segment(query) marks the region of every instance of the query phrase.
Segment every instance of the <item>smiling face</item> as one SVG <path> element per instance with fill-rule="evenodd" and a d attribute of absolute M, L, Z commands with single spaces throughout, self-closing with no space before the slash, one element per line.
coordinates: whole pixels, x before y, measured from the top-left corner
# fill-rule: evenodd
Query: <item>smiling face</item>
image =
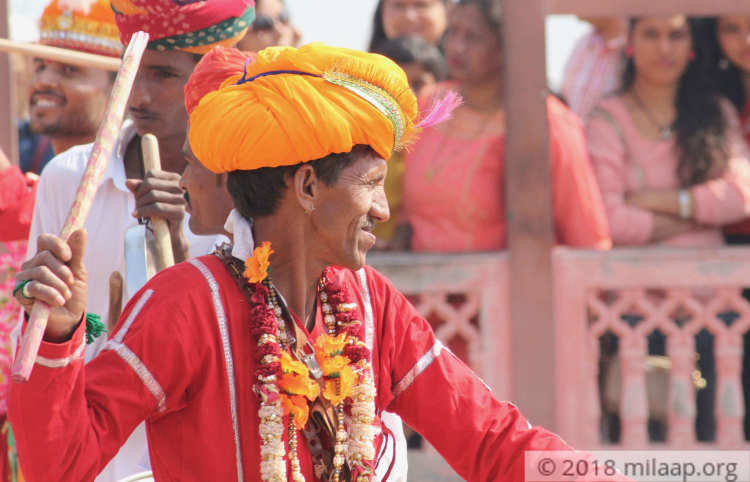
<path fill-rule="evenodd" d="M 460 82 L 483 81 L 499 78 L 502 70 L 501 51 L 499 39 L 488 22 L 484 20 L 480 7 L 475 4 L 453 6 L 443 44 L 446 58 L 452 78 Z"/>
<path fill-rule="evenodd" d="M 687 18 L 683 15 L 676 15 L 669 17 L 651 17 L 639 19 L 633 28 L 630 37 L 630 42 L 633 48 L 633 59 L 638 77 L 651 83 L 659 85 L 672 85 L 678 82 L 690 63 L 693 44 L 690 29 Z"/>
<path fill-rule="evenodd" d="M 196 234 L 202 235 L 219 234 L 224 232 L 224 224 L 233 206 L 232 200 L 226 188 L 226 174 L 215 174 L 204 167 L 194 155 L 186 138 L 183 148 L 183 155 L 186 161 L 186 166 L 180 179 L 180 187 L 184 190 L 187 203 L 186 211 L 190 214 L 189 221 L 190 230 Z"/>
<path fill-rule="evenodd" d="M 197 62 L 195 55 L 180 51 L 164 51 L 146 50 L 133 86 L 128 106 L 128 112 L 133 120 L 137 133 L 142 136 L 147 133 L 152 133 L 163 143 L 165 139 L 179 137 L 179 143 L 184 138 L 187 125 L 187 115 L 184 105 L 184 87 Z"/>
<path fill-rule="evenodd" d="M 367 251 L 373 247 L 376 239 L 372 231 L 375 223 L 388 221 L 390 214 L 384 187 L 385 178 L 387 173 L 387 163 L 370 150 L 355 150 L 355 160 L 341 171 L 336 182 L 330 186 L 320 183 L 315 198 L 315 210 L 310 213 L 313 233 L 312 243 L 320 253 L 320 257 L 330 264 L 341 266 L 357 270 L 365 264 Z"/>
<path fill-rule="evenodd" d="M 383 28 L 388 38 L 394 38 L 404 36 L 419 36 L 433 45 L 437 45 L 445 29 L 447 16 L 445 3 L 441 0 L 383 0 L 382 15 Z"/>
<path fill-rule="evenodd" d="M 722 16 L 718 18 L 717 33 L 719 43 L 726 58 L 740 69 L 745 75 L 750 76 L 750 16 L 736 15 L 731 16 Z"/>
<path fill-rule="evenodd" d="M 29 95 L 29 108 L 32 131 L 52 137 L 94 137 L 99 125 L 103 119 L 109 95 L 113 82 L 109 73 L 103 70 L 76 66 L 35 58 L 32 62 L 32 76 Z"/>

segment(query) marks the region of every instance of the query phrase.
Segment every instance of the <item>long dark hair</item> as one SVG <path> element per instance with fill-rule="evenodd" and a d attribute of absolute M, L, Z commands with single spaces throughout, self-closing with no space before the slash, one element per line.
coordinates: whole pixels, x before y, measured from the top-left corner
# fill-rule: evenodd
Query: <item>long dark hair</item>
<path fill-rule="evenodd" d="M 676 136 L 676 144 L 679 154 L 679 161 L 677 167 L 677 176 L 682 187 L 688 187 L 705 182 L 723 172 L 727 167 L 728 150 L 726 140 L 727 121 L 721 106 L 721 98 L 713 91 L 702 67 L 702 50 L 695 48 L 696 57 L 688 66 L 679 81 L 676 103 L 677 115 L 673 126 Z M 627 58 L 623 76 L 622 91 L 631 91 L 637 72 L 632 58 Z M 688 19 L 693 45 L 697 45 L 699 25 L 697 20 Z M 630 33 L 640 19 L 636 18 L 630 21 Z"/>
<path fill-rule="evenodd" d="M 696 45 L 702 50 L 702 66 L 707 77 L 711 81 L 714 91 L 727 98 L 732 102 L 739 113 L 745 109 L 748 96 L 743 81 L 743 74 L 740 68 L 726 58 L 718 40 L 718 17 L 708 17 L 700 20 Z"/>

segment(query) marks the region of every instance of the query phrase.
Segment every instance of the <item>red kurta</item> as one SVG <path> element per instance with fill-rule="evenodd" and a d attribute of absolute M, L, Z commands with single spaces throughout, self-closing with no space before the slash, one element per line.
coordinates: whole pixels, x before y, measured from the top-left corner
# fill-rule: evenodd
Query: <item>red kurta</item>
<path fill-rule="evenodd" d="M 204 256 L 159 273 L 131 300 L 105 350 L 84 368 L 82 356 L 84 329 L 81 325 L 69 342 L 61 344 L 43 343 L 30 381 L 11 385 L 10 418 L 15 430 L 22 467 L 28 481 L 92 481 L 139 422 L 146 420 L 153 473 L 158 481 L 259 480 L 258 399 L 251 389 L 256 371 L 247 300 L 220 260 L 213 256 Z M 359 304 L 362 326 L 362 339 L 371 342 L 378 414 L 386 408 L 401 415 L 406 423 L 424 435 L 462 477 L 474 481 L 523 480 L 523 450 L 568 448 L 558 437 L 542 428 L 533 428 L 512 404 L 495 400 L 486 385 L 466 366 L 436 340 L 428 324 L 415 309 L 381 274 L 368 267 L 358 272 L 336 269 L 350 298 Z M 306 480 L 315 480 L 306 443 L 300 443 L 299 456 Z M 381 435 L 377 437 L 378 455 L 392 453 L 392 440 Z M 319 311 L 315 328 L 324 326 Z"/>

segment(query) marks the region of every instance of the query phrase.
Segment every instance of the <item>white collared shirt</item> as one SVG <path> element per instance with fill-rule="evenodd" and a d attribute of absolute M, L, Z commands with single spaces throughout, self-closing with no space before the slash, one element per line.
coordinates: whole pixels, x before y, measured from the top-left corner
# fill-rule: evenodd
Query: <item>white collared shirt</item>
<path fill-rule="evenodd" d="M 131 214 L 135 209 L 135 198 L 126 186 L 124 155 L 128 145 L 136 133 L 133 123 L 128 120 L 123 124 L 119 139 L 102 178 L 89 214 L 84 225 L 88 232 L 88 240 L 83 259 L 89 276 L 87 311 L 100 315 L 104 324 L 108 318 L 109 304 L 109 277 L 115 271 L 119 271 L 125 279 L 124 239 L 126 230 L 139 222 Z M 73 147 L 55 157 L 45 166 L 39 181 L 32 225 L 30 231 L 27 259 L 36 253 L 36 238 L 43 233 L 60 233 L 88 160 L 93 144 L 86 144 Z M 217 240 L 217 236 L 196 236 L 189 229 L 186 215 L 183 229 L 189 243 L 191 257 L 210 253 Z M 106 340 L 101 336 L 97 341 L 87 346 L 86 360 L 93 358 Z"/>

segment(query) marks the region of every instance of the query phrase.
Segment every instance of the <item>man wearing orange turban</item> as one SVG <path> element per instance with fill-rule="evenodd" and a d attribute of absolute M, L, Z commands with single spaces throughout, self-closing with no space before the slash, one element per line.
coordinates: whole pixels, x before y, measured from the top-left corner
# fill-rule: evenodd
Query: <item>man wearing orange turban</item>
<path fill-rule="evenodd" d="M 463 478 L 475 481 L 524 480 L 524 450 L 570 449 L 556 435 L 530 424 L 511 403 L 497 401 L 483 382 L 440 343 L 414 307 L 381 274 L 365 265 L 366 252 L 375 244 L 372 227 L 390 216 L 383 188 L 390 152 L 403 147 L 416 134 L 417 108 L 404 73 L 393 62 L 376 55 L 314 44 L 299 48 L 266 48 L 241 74 L 225 81 L 221 88 L 202 97 L 190 116 L 189 141 L 198 159 L 214 173 L 228 173 L 229 190 L 244 227 L 234 233 L 234 245 L 161 272 L 131 300 L 110 343 L 111 348 L 86 367 L 73 355 L 83 339 L 85 269 L 82 263 L 86 232 L 75 232 L 68 242 L 51 236 L 39 242 L 57 258 L 35 259 L 60 275 L 48 280 L 32 270 L 21 271 L 18 279 L 31 279 L 30 294 L 54 306 L 38 357 L 56 362 L 37 365 L 28 383 L 12 387 L 11 414 L 28 434 L 21 442 L 27 466 L 36 467 L 42 459 L 51 467 L 65 467 L 72 480 L 80 480 L 103 464 L 133 426 L 145 419 L 148 426 L 154 473 L 157 480 L 367 481 L 392 479 L 393 437 L 380 418 L 384 410 L 393 410 L 434 445 Z M 440 106 L 420 122 L 440 120 L 447 110 Z M 73 281 L 60 272 L 60 262 L 67 261 Z M 61 301 L 51 294 L 63 296 L 64 287 L 72 292 Z M 100 453 L 99 459 L 84 457 L 84 453 Z M 65 415 L 65 428 L 56 422 Z"/>

